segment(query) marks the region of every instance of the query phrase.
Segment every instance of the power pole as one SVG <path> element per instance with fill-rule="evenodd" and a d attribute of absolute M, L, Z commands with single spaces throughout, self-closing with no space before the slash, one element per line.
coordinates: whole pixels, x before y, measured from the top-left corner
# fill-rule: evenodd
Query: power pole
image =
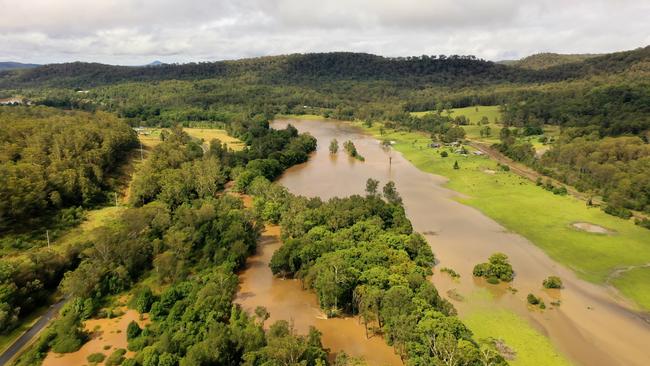
<path fill-rule="evenodd" d="M 114 191 L 115 203 L 115 207 L 119 206 L 118 205 L 117 197 L 117 193 L 115 192 Z"/>
<path fill-rule="evenodd" d="M 49 230 L 46 230 L 47 243 L 48 249 L 50 246 L 50 241 L 49 234 Z"/>

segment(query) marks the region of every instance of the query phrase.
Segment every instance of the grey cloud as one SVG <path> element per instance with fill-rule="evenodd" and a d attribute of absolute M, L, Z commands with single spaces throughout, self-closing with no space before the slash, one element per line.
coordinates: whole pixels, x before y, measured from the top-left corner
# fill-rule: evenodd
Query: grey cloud
<path fill-rule="evenodd" d="M 336 0 L 222 0 L 216 1 L 194 0 L 20 0 L 0 0 L 0 60 L 55 62 L 78 60 L 139 65 L 157 58 L 167 62 L 200 61 L 299 52 L 313 52 L 338 50 L 370 52 L 389 56 L 431 54 L 471 54 L 490 59 L 519 57 L 542 51 L 567 52 L 607 52 L 644 46 L 650 43 L 650 23 L 646 18 L 650 11 L 650 2 L 643 0 L 575 0 L 571 1 L 555 0 L 523 1 L 507 0 L 480 1 L 460 0 Z"/>

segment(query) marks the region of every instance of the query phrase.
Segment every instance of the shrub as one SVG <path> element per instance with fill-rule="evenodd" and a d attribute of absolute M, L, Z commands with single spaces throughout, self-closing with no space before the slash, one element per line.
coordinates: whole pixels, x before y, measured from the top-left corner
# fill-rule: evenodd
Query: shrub
<path fill-rule="evenodd" d="M 78 312 L 73 311 L 69 311 L 53 324 L 53 328 L 56 336 L 52 344 L 52 349 L 57 353 L 68 353 L 77 351 L 86 340 L 87 336 L 82 327 Z"/>
<path fill-rule="evenodd" d="M 134 307 L 138 312 L 143 313 L 148 312 L 151 308 L 151 306 L 154 302 L 156 300 L 150 288 L 145 286 L 139 291 L 135 297 Z"/>
<path fill-rule="evenodd" d="M 134 359 L 127 359 L 123 361 L 122 366 L 138 366 L 138 364 L 136 360 Z"/>
<path fill-rule="evenodd" d="M 87 356 L 87 358 L 88 362 L 93 363 L 98 363 L 103 362 L 106 357 L 103 353 L 94 353 Z"/>
<path fill-rule="evenodd" d="M 498 284 L 500 282 L 498 278 L 495 276 L 491 276 L 487 278 L 487 282 L 491 284 Z"/>
<path fill-rule="evenodd" d="M 543 287 L 550 289 L 552 288 L 555 289 L 559 289 L 563 287 L 562 281 L 559 277 L 555 276 L 550 276 L 544 280 L 543 283 Z"/>
<path fill-rule="evenodd" d="M 611 215 L 623 218 L 624 219 L 628 219 L 632 216 L 632 212 L 629 210 L 623 207 L 618 207 L 610 205 L 608 205 L 604 208 L 604 212 Z"/>
<path fill-rule="evenodd" d="M 557 195 L 566 195 L 568 192 L 566 188 L 567 187 L 561 186 L 560 187 L 556 187 L 552 189 L 552 192 Z"/>
<path fill-rule="evenodd" d="M 116 350 L 106 359 L 105 366 L 115 366 L 119 365 L 123 363 L 125 359 L 124 355 L 126 354 L 126 350 L 121 348 Z"/>
<path fill-rule="evenodd" d="M 637 219 L 635 222 L 636 225 L 643 227 L 647 229 L 650 229 L 650 220 L 646 218 L 642 219 Z"/>
<path fill-rule="evenodd" d="M 440 154 L 442 158 L 444 158 L 448 157 L 448 152 L 446 151 L 442 151 Z"/>
<path fill-rule="evenodd" d="M 457 161 L 456 160 L 453 166 L 453 169 L 457 170 L 460 169 L 459 165 Z"/>
<path fill-rule="evenodd" d="M 532 305 L 537 305 L 540 303 L 540 299 L 533 294 L 531 293 L 530 292 L 527 296 L 527 302 Z"/>
<path fill-rule="evenodd" d="M 149 344 L 149 339 L 146 337 L 138 337 L 128 341 L 128 347 L 127 347 L 129 351 L 139 351 L 141 350 Z"/>
<path fill-rule="evenodd" d="M 440 272 L 443 272 L 448 274 L 453 278 L 460 278 L 460 274 L 459 274 L 454 270 L 450 268 L 446 267 L 442 267 L 444 268 L 441 268 Z"/>
<path fill-rule="evenodd" d="M 131 321 L 128 325 L 127 328 L 127 340 L 131 340 L 138 337 L 141 334 L 142 330 L 139 326 L 135 321 Z"/>

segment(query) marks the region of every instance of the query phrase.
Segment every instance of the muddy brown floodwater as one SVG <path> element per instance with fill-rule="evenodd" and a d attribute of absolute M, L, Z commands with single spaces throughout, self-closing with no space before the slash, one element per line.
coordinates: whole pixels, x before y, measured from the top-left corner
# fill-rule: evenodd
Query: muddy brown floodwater
<path fill-rule="evenodd" d="M 478 290 L 492 292 L 491 306 L 516 313 L 549 338 L 556 347 L 574 363 L 584 365 L 650 365 L 650 326 L 632 310 L 630 304 L 613 296 L 609 289 L 579 279 L 572 271 L 551 259 L 537 247 L 521 236 L 507 232 L 505 228 L 477 210 L 456 201 L 457 193 L 444 187 L 447 178 L 422 172 L 397 152 L 384 151 L 377 140 L 345 122 L 302 120 L 275 120 L 271 126 L 281 129 L 290 122 L 302 132 L 308 132 L 318 139 L 318 148 L 306 163 L 290 168 L 278 181 L 295 194 L 327 198 L 363 193 L 366 179 L 370 177 L 385 182 L 393 179 L 402 197 L 407 214 L 416 230 L 424 234 L 440 262 L 438 267 L 451 267 L 462 276 L 457 282 L 437 272 L 432 279 L 442 295 L 452 289 L 466 298 Z M 242 290 L 239 301 L 246 307 L 253 308 L 257 305 L 267 305 L 274 319 L 292 319 L 299 331 L 314 325 L 323 332 L 325 346 L 352 354 L 366 356 L 370 364 L 394 364 L 400 360 L 388 358 L 386 351 L 391 349 L 376 342 L 384 342 L 378 336 L 366 342 L 363 327 L 353 319 L 324 319 L 318 307 L 315 295 L 302 289 L 298 281 L 274 279 L 268 267 L 269 255 L 282 244 L 267 234 L 257 256 L 252 258 L 249 269 L 242 276 Z M 513 293 L 500 286 L 491 286 L 472 277 L 473 265 L 483 261 L 494 252 L 506 252 L 518 274 L 512 284 L 519 292 Z M 528 293 L 540 293 L 541 281 L 552 274 L 562 277 L 565 287 L 562 291 L 547 291 L 543 293 L 546 300 L 561 299 L 561 306 L 541 312 L 529 310 L 525 298 Z M 351 140 L 366 162 L 361 162 L 348 157 L 342 152 L 334 156 L 329 154 L 328 145 L 334 137 L 340 142 Z M 472 301 L 453 302 L 461 315 L 472 310 Z M 389 166 L 389 153 L 393 161 Z"/>

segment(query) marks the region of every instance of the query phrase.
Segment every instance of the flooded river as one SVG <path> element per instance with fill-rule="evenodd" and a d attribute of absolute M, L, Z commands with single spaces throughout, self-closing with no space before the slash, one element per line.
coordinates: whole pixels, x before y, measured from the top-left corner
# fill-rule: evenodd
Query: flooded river
<path fill-rule="evenodd" d="M 308 162 L 291 168 L 278 181 L 295 194 L 326 198 L 363 193 L 366 180 L 371 177 L 384 182 L 393 179 L 402 197 L 407 214 L 416 230 L 424 234 L 440 262 L 438 267 L 450 267 L 462 276 L 457 282 L 437 271 L 432 279 L 442 295 L 452 289 L 466 297 L 478 291 L 489 291 L 493 295 L 481 305 L 515 312 L 552 341 L 555 346 L 574 363 L 584 365 L 650 365 L 650 326 L 604 288 L 578 279 L 572 271 L 550 259 L 546 254 L 523 237 L 506 231 L 503 227 L 474 208 L 459 203 L 454 199 L 458 194 L 443 187 L 446 179 L 420 171 L 398 153 L 384 150 L 374 138 L 343 122 L 302 120 L 278 120 L 272 125 L 280 129 L 290 122 L 302 132 L 308 132 L 318 139 L 318 148 Z M 324 319 L 318 308 L 315 295 L 302 290 L 299 282 L 273 279 L 267 265 L 273 250 L 281 245 L 266 236 L 258 255 L 252 259 L 251 267 L 242 277 L 242 291 L 239 301 L 249 308 L 259 305 L 266 305 L 274 318 L 292 319 L 298 330 L 304 330 L 311 324 L 323 332 L 325 346 L 357 355 L 376 357 L 367 360 L 373 365 L 396 364 L 380 351 L 389 349 L 371 341 L 382 341 L 378 336 L 366 342 L 363 327 L 353 319 Z M 472 277 L 472 268 L 476 263 L 483 262 L 494 252 L 507 253 L 516 272 L 512 285 L 519 292 L 513 293 L 502 286 L 492 286 Z M 529 309 L 525 298 L 528 293 L 540 293 L 541 281 L 551 274 L 561 276 L 566 289 L 544 292 L 545 300 L 561 299 L 561 306 L 541 312 Z M 366 162 L 350 159 L 342 152 L 332 157 L 328 151 L 329 141 L 335 137 L 340 143 L 351 139 Z M 472 311 L 473 301 L 453 302 L 461 315 Z M 359 350 L 363 343 L 365 351 L 351 352 L 347 350 Z"/>

